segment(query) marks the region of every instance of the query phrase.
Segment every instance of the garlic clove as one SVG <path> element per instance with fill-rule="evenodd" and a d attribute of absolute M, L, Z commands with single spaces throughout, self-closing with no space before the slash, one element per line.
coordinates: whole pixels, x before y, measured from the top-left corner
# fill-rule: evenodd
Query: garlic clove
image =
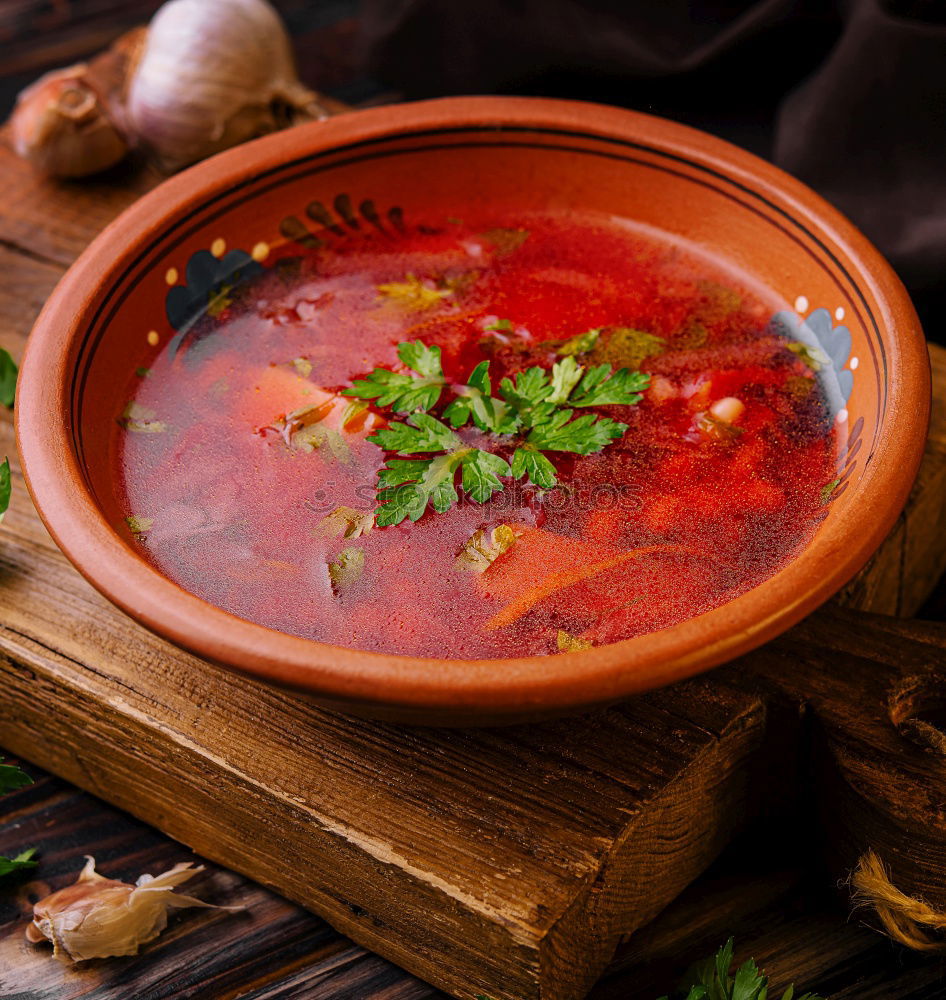
<path fill-rule="evenodd" d="M 235 911 L 241 907 L 218 907 L 195 898 L 173 892 L 174 888 L 205 869 L 190 863 L 180 863 L 159 876 L 142 875 L 134 885 L 106 878 L 96 872 L 94 858 L 87 857 L 87 862 L 75 884 L 57 891 L 34 905 L 33 921 L 26 930 L 26 939 L 34 944 L 46 939 L 52 943 L 54 957 L 64 960 L 79 961 L 136 954 L 141 946 L 157 937 L 166 927 L 168 910 L 195 907 Z"/>
<path fill-rule="evenodd" d="M 90 79 L 87 64 L 79 64 L 47 73 L 20 94 L 10 122 L 14 149 L 45 173 L 62 177 L 79 177 L 98 172 L 116 164 L 126 155 L 129 147 L 124 137 L 111 120 Z"/>
<path fill-rule="evenodd" d="M 279 16 L 266 0 L 171 0 L 160 8 L 149 27 L 145 44 L 129 83 L 125 110 L 129 127 L 162 168 L 171 172 L 241 142 L 302 120 L 327 117 L 315 94 L 302 85 L 296 74 L 288 36 Z"/>

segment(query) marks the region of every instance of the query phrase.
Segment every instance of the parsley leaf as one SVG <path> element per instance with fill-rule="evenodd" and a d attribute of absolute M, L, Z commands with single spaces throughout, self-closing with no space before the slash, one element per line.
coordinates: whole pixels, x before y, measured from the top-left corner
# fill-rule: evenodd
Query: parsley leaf
<path fill-rule="evenodd" d="M 19 768 L 15 766 L 0 763 L 0 794 L 15 790 L 33 784 L 33 780 L 24 772 Z"/>
<path fill-rule="evenodd" d="M 440 514 L 449 509 L 459 500 L 455 483 L 456 472 L 460 468 L 463 488 L 475 502 L 484 503 L 493 493 L 504 489 L 499 477 L 510 474 L 510 466 L 498 456 L 478 449 L 460 447 L 431 459 L 389 459 L 386 466 L 379 472 L 379 507 L 376 514 L 376 524 L 380 527 L 398 524 L 407 518 L 416 521 L 422 516 L 429 504 Z"/>
<path fill-rule="evenodd" d="M 432 376 L 443 377 L 441 362 L 441 350 L 438 346 L 429 347 L 419 339 L 413 342 L 406 342 L 399 345 L 398 350 L 398 355 L 402 362 L 422 376 Z"/>
<path fill-rule="evenodd" d="M 553 365 L 551 377 L 551 391 L 547 398 L 549 402 L 557 405 L 567 402 L 572 391 L 582 378 L 583 368 L 575 361 L 574 357 L 569 356 Z"/>
<path fill-rule="evenodd" d="M 508 476 L 512 473 L 509 464 L 497 455 L 478 449 L 474 449 L 462 460 L 462 484 L 465 491 L 475 502 L 484 503 L 496 492 L 503 490 L 503 485 L 500 481 L 499 476 Z"/>
<path fill-rule="evenodd" d="M 36 853 L 36 848 L 31 848 L 22 852 L 13 859 L 0 856 L 0 878 L 26 869 L 35 868 L 37 863 L 33 858 Z"/>
<path fill-rule="evenodd" d="M 584 414 L 571 421 L 574 410 L 568 409 L 556 410 L 546 422 L 530 431 L 525 443 L 540 450 L 573 452 L 578 454 L 585 455 L 602 450 L 613 439 L 621 437 L 627 429 L 627 425 L 607 418 L 601 418 L 594 414 Z"/>
<path fill-rule="evenodd" d="M 463 386 L 454 386 L 454 398 L 442 412 L 442 420 L 425 412 L 438 403 L 445 384 L 439 349 L 418 341 L 398 345 L 399 359 L 418 374 L 408 375 L 377 368 L 367 379 L 359 380 L 344 392 L 402 412 L 412 411 L 406 422 L 394 422 L 366 439 L 387 451 L 406 456 L 438 454 L 432 458 L 390 458 L 379 472 L 376 523 L 380 527 L 418 520 L 430 505 L 437 513 L 450 509 L 458 500 L 456 473 L 460 470 L 462 487 L 471 499 L 481 504 L 503 488 L 501 476 L 525 479 L 543 490 L 557 485 L 556 468 L 543 452 L 556 451 L 585 455 L 601 450 L 626 432 L 628 425 L 593 413 L 574 417 L 574 407 L 636 404 L 649 384 L 649 375 L 623 368 L 615 372 L 607 363 L 586 369 L 568 352 L 548 370 L 536 365 L 501 380 L 498 399 L 493 396 L 488 360 L 478 363 Z M 510 463 L 496 454 L 466 445 L 456 432 L 471 421 L 482 432 L 506 436 L 521 434 Z M 589 331 L 577 348 L 588 350 L 597 342 L 598 331 Z"/>
<path fill-rule="evenodd" d="M 443 388 L 446 384 L 442 369 L 440 347 L 429 347 L 418 340 L 400 344 L 398 348 L 398 356 L 403 363 L 418 374 L 397 373 L 386 369 L 376 368 L 364 379 L 355 380 L 351 387 L 342 391 L 342 395 L 366 399 L 375 399 L 378 406 L 391 408 L 398 412 L 424 411 L 433 408 L 439 400 Z"/>
<path fill-rule="evenodd" d="M 624 368 L 614 371 L 606 363 L 588 369 L 568 400 L 569 405 L 579 407 L 617 404 L 622 405 L 634 405 L 642 399 L 641 393 L 649 386 L 650 377 L 645 373 Z"/>
<path fill-rule="evenodd" d="M 690 971 L 679 994 L 689 1000 L 768 1000 L 768 979 L 751 958 L 741 965 L 733 978 L 729 973 L 733 959 L 734 943 L 731 937 L 719 950 L 714 957 L 699 963 Z M 793 1000 L 795 987 L 789 986 L 782 996 L 782 1000 Z M 807 992 L 796 1000 L 823 1000 L 823 998 Z M 665 995 L 659 1000 L 670 1000 Z"/>
<path fill-rule="evenodd" d="M 7 350 L 0 348 L 0 403 L 9 408 L 13 407 L 15 400 L 16 383 L 18 372 L 18 368 L 12 357 Z"/>
<path fill-rule="evenodd" d="M 0 794 L 16 790 L 33 783 L 32 779 L 18 767 L 0 763 Z M 32 860 L 36 849 L 27 849 L 12 859 L 0 856 L 0 878 L 36 866 L 36 862 Z"/>
<path fill-rule="evenodd" d="M 550 489 L 557 484 L 557 475 L 554 465 L 532 445 L 525 445 L 514 452 L 511 466 L 513 477 L 519 479 L 527 479 L 534 485 L 543 489 Z"/>
<path fill-rule="evenodd" d="M 0 465 L 0 522 L 9 508 L 12 488 L 9 460 L 6 457 Z"/>
<path fill-rule="evenodd" d="M 532 427 L 548 418 L 554 410 L 555 405 L 547 401 L 553 390 L 546 370 L 539 367 L 531 367 L 515 375 L 513 379 L 506 377 L 500 382 L 500 393 L 503 398 L 516 412 L 521 426 Z"/>
<path fill-rule="evenodd" d="M 457 397 L 447 406 L 442 415 L 455 429 L 463 426 L 471 419 L 480 430 L 501 434 L 514 432 L 518 422 L 516 414 L 506 403 L 491 396 L 492 389 L 491 380 L 488 373 L 489 361 L 483 361 L 471 372 L 466 385 L 456 388 Z"/>
<path fill-rule="evenodd" d="M 450 428 L 432 416 L 422 413 L 414 413 L 408 418 L 410 423 L 394 422 L 387 427 L 375 431 L 367 440 L 387 450 L 405 454 L 425 453 L 456 450 L 462 446 L 460 439 Z"/>
<path fill-rule="evenodd" d="M 454 482 L 456 469 L 469 449 L 460 449 L 432 459 L 403 461 L 392 459 L 379 474 L 378 509 L 376 513 L 376 524 L 380 527 L 399 524 L 406 518 L 416 522 L 423 515 L 429 503 L 437 513 L 443 513 L 455 504 L 458 498 Z"/>

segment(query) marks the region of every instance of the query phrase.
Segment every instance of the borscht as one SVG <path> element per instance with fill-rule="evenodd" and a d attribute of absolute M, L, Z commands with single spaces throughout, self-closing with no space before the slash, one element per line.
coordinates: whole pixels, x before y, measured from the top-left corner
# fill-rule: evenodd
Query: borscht
<path fill-rule="evenodd" d="M 208 602 L 250 621 L 309 639 L 376 652 L 445 658 L 495 658 L 581 650 L 663 629 L 717 607 L 772 576 L 806 545 L 822 519 L 837 460 L 835 425 L 811 349 L 788 339 L 770 319 L 784 304 L 777 296 L 697 249 L 621 220 L 548 214 L 488 215 L 474 208 L 392 229 L 326 232 L 324 238 L 265 247 L 261 262 L 210 290 L 196 311 L 130 377 L 110 442 L 126 537 L 161 573 Z"/>

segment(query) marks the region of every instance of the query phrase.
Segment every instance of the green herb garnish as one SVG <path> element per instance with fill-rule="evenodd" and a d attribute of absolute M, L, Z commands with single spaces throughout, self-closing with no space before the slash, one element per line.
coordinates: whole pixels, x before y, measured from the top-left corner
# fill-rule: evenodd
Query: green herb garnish
<path fill-rule="evenodd" d="M 429 505 L 442 514 L 457 502 L 456 476 L 459 471 L 463 489 L 474 502 L 482 503 L 504 488 L 500 476 L 526 479 L 539 488 L 549 489 L 557 484 L 556 468 L 542 452 L 557 451 L 585 455 L 601 450 L 625 432 L 628 425 L 592 413 L 573 418 L 574 408 L 607 405 L 636 405 L 649 384 L 649 375 L 603 364 L 585 369 L 568 355 L 549 370 L 534 366 L 500 382 L 499 398 L 493 397 L 488 360 L 477 365 L 441 415 L 447 423 L 425 412 L 437 404 L 446 385 L 439 349 L 418 341 L 398 345 L 398 358 L 417 374 L 403 374 L 377 368 L 365 379 L 358 380 L 342 394 L 376 400 L 379 406 L 389 406 L 397 412 L 410 412 L 407 422 L 394 422 L 366 439 L 380 447 L 403 456 L 436 455 L 430 458 L 390 458 L 379 473 L 377 525 L 395 525 L 407 518 L 418 521 Z M 508 444 L 514 446 L 512 464 L 493 452 L 467 446 L 455 432 L 471 421 L 481 431 L 511 439 Z"/>
<path fill-rule="evenodd" d="M 12 487 L 9 461 L 6 457 L 0 466 L 0 522 L 9 508 Z"/>
<path fill-rule="evenodd" d="M 0 763 L 0 795 L 33 784 L 33 780 L 23 771 L 19 768 L 13 765 L 9 765 Z"/>
<path fill-rule="evenodd" d="M 737 970 L 735 976 L 730 976 L 729 971 L 732 964 L 734 943 L 731 937 L 714 957 L 697 964 L 686 976 L 685 983 L 675 995 L 688 1000 L 770 1000 L 768 990 L 768 979 L 751 958 Z M 794 986 L 789 986 L 781 996 L 781 1000 L 825 1000 L 821 996 L 811 993 L 795 996 Z M 494 1000 L 489 995 L 475 994 L 475 1000 Z M 671 1000 L 667 995 L 659 1000 Z M 773 993 L 771 1000 L 776 1000 Z"/>
<path fill-rule="evenodd" d="M 32 784 L 33 780 L 27 774 L 17 767 L 0 763 L 0 795 Z M 0 857 L 0 878 L 16 872 L 35 867 L 37 863 L 32 859 L 36 852 L 36 849 L 29 849 L 12 858 Z"/>
<path fill-rule="evenodd" d="M 0 403 L 9 408 L 14 406 L 16 383 L 18 372 L 18 368 L 12 357 L 7 350 L 0 348 Z"/>
<path fill-rule="evenodd" d="M 22 852 L 14 858 L 7 858 L 0 855 L 0 878 L 13 873 L 36 867 L 37 863 L 33 858 L 36 853 L 36 848 L 31 848 Z"/>
<path fill-rule="evenodd" d="M 729 973 L 733 959 L 734 942 L 731 937 L 714 957 L 697 964 L 688 975 L 679 995 L 689 1000 L 769 1000 L 768 979 L 751 958 L 744 963 L 732 977 Z M 811 992 L 795 998 L 794 986 L 789 986 L 782 995 L 781 1000 L 824 1000 Z M 670 1000 L 665 996 L 660 1000 Z"/>
<path fill-rule="evenodd" d="M 343 391 L 343 395 L 375 400 L 379 407 L 390 407 L 397 412 L 406 413 L 418 410 L 428 411 L 438 402 L 443 388 L 446 384 L 441 365 L 441 353 L 439 347 L 427 347 L 421 340 L 399 344 L 397 353 L 401 361 L 416 374 L 398 373 L 377 367 L 366 379 L 355 380 L 352 387 Z"/>

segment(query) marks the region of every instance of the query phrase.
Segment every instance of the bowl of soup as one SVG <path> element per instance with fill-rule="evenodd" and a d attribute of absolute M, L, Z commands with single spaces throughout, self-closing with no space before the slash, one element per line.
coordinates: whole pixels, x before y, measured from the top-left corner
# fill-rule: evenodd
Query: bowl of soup
<path fill-rule="evenodd" d="M 63 552 L 102 593 L 143 625 L 203 657 L 306 694 L 333 708 L 402 721 L 444 724 L 509 721 L 589 708 L 702 672 L 768 641 L 825 601 L 862 567 L 892 526 L 908 495 L 923 449 L 929 410 L 929 367 L 922 331 L 903 287 L 882 257 L 846 219 L 804 186 L 765 162 L 706 134 L 649 116 L 594 105 L 529 99 L 463 97 L 360 112 L 278 134 L 222 154 L 167 181 L 123 213 L 82 255 L 50 298 L 30 337 L 18 394 L 18 434 L 26 478 L 39 512 Z"/>

